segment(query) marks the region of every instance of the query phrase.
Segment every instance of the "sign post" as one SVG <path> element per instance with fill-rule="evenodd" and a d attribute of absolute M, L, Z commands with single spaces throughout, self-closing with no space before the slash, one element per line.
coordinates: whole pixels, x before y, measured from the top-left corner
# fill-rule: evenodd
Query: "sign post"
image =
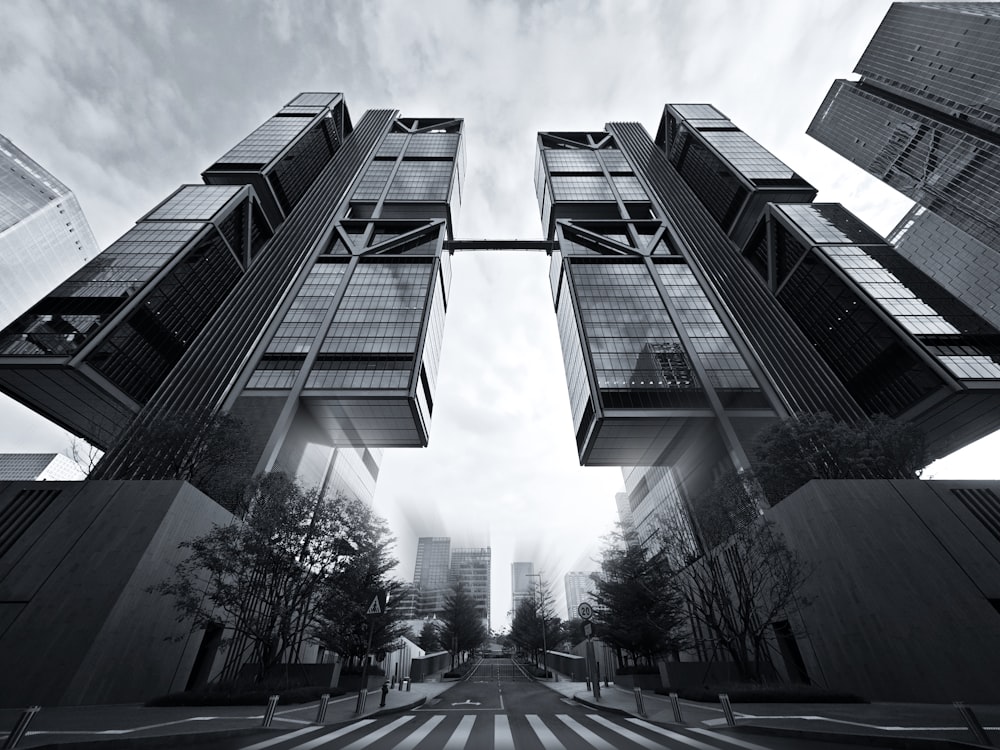
<path fill-rule="evenodd" d="M 388 601 L 388 591 L 379 591 L 374 597 L 366 612 L 369 622 L 367 645 L 364 658 L 359 692 L 356 707 L 356 715 L 360 715 L 364 712 L 367 693 L 368 664 L 371 650 L 376 617 L 385 613 Z"/>
<path fill-rule="evenodd" d="M 586 650 L 587 666 L 588 674 L 592 677 L 593 693 L 596 700 L 600 700 L 600 678 L 596 671 L 596 659 L 593 642 L 594 632 L 594 626 L 591 620 L 593 613 L 593 607 L 587 602 L 582 602 L 578 607 L 577 613 L 583 621 L 583 631 L 587 641 Z"/>

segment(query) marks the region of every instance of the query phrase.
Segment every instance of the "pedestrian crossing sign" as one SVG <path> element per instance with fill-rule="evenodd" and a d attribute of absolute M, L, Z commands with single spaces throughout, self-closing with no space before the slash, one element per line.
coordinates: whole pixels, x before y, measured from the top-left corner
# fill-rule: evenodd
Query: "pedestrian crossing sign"
<path fill-rule="evenodd" d="M 383 614 L 386 609 L 388 596 L 386 592 L 380 592 L 375 595 L 365 615 L 376 615 Z"/>

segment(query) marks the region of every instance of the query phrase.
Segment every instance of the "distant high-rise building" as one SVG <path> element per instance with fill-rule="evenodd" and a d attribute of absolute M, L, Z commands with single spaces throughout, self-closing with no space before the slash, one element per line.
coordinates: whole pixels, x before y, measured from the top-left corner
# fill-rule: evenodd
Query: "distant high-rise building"
<path fill-rule="evenodd" d="M 450 568 L 451 581 L 455 586 L 460 584 L 473 601 L 476 610 L 489 632 L 490 626 L 491 585 L 491 547 L 483 548 L 457 548 L 452 550 Z"/>
<path fill-rule="evenodd" d="M 564 576 L 564 580 L 568 619 L 579 619 L 578 608 L 583 601 L 592 601 L 592 595 L 596 588 L 591 572 L 581 571 L 571 571 Z"/>
<path fill-rule="evenodd" d="M 631 512 L 628 492 L 621 492 L 615 494 L 616 506 L 621 530 L 624 535 L 634 531 L 634 523 Z"/>
<path fill-rule="evenodd" d="M 0 134 L 0 329 L 6 326 L 71 274 L 100 253 L 97 243 L 75 195 L 61 182 L 18 148 L 8 139 Z"/>
<path fill-rule="evenodd" d="M 436 616 L 443 610 L 445 598 L 451 589 L 450 567 L 451 553 L 451 541 L 449 537 L 420 537 L 418 541 L 413 580 L 416 596 L 416 605 L 415 612 L 417 617 L 423 618 Z"/>
<path fill-rule="evenodd" d="M 530 576 L 533 575 L 533 562 L 513 562 L 511 565 L 511 589 L 512 593 L 511 612 L 515 614 L 521 602 L 531 597 L 534 583 Z"/>
<path fill-rule="evenodd" d="M 82 480 L 86 478 L 86 473 L 72 460 L 63 454 L 55 453 L 45 454 L 0 454 L 0 481 L 27 480 L 54 481 L 69 481 Z"/>
<path fill-rule="evenodd" d="M 1000 5 L 988 2 L 894 2 L 854 71 L 862 77 L 856 82 L 836 80 L 807 130 L 810 135 L 988 247 L 1000 252 L 1000 94 L 995 83 L 1000 75 Z"/>

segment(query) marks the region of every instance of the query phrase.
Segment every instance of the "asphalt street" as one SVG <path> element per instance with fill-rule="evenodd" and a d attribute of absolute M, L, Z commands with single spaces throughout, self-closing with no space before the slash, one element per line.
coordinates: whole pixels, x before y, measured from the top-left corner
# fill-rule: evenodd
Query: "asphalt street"
<path fill-rule="evenodd" d="M 367 718 L 329 726 L 309 726 L 280 733 L 262 733 L 213 745 L 228 750 L 360 750 L 366 748 L 377 750 L 620 750 L 662 748 L 700 750 L 843 750 L 843 744 L 808 741 L 800 738 L 738 737 L 704 728 L 662 724 L 628 716 L 598 712 L 531 680 L 510 660 L 485 660 L 465 679 L 417 709 L 397 715 Z"/>

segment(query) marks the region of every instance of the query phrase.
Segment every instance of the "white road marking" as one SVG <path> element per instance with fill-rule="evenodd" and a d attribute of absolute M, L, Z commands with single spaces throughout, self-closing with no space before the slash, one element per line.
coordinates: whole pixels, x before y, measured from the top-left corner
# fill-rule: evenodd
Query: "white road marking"
<path fill-rule="evenodd" d="M 547 750 L 566 750 L 564 745 L 560 742 L 546 725 L 541 720 L 538 716 L 529 714 L 525 716 L 542 745 Z"/>
<path fill-rule="evenodd" d="M 343 750 L 360 750 L 366 747 L 390 733 L 404 724 L 414 719 L 414 715 L 406 715 L 372 732 L 344 747 Z"/>
<path fill-rule="evenodd" d="M 464 716 L 458 726 L 445 745 L 442 750 L 464 750 L 475 721 L 475 716 Z"/>
<path fill-rule="evenodd" d="M 565 725 L 598 750 L 615 750 L 614 746 L 609 743 L 591 730 L 583 726 L 567 715 L 559 715 L 556 717 L 562 721 Z"/>
<path fill-rule="evenodd" d="M 309 741 L 300 745 L 296 746 L 295 750 L 311 750 L 349 733 L 366 726 L 374 723 L 375 719 L 365 719 L 353 723 L 347 726 Z"/>
<path fill-rule="evenodd" d="M 515 745 L 509 724 L 509 720 L 507 716 L 496 715 L 494 725 L 494 750 L 514 750 Z"/>
<path fill-rule="evenodd" d="M 707 744 L 673 731 L 662 728 L 640 719 L 630 718 L 628 721 L 656 733 L 700 750 L 718 750 L 718 748 Z"/>
<path fill-rule="evenodd" d="M 317 731 L 322 729 L 322 727 L 314 727 L 298 730 L 280 735 L 241 749 L 242 750 L 261 750 L 272 745 L 287 741 L 311 732 Z"/>
<path fill-rule="evenodd" d="M 734 738 L 717 732 L 713 732 L 705 729 L 697 728 L 691 728 L 690 731 L 710 737 L 715 740 L 723 741 L 748 750 L 768 750 L 762 746 L 739 739 Z"/>
<path fill-rule="evenodd" d="M 413 750 L 419 742 L 423 740 L 445 717 L 437 715 L 429 718 L 426 722 L 411 733 L 396 746 L 394 750 Z"/>
<path fill-rule="evenodd" d="M 588 714 L 588 718 L 604 726 L 631 741 L 644 747 L 655 750 L 663 747 L 661 744 L 653 741 L 614 722 L 604 717 L 597 714 Z"/>

